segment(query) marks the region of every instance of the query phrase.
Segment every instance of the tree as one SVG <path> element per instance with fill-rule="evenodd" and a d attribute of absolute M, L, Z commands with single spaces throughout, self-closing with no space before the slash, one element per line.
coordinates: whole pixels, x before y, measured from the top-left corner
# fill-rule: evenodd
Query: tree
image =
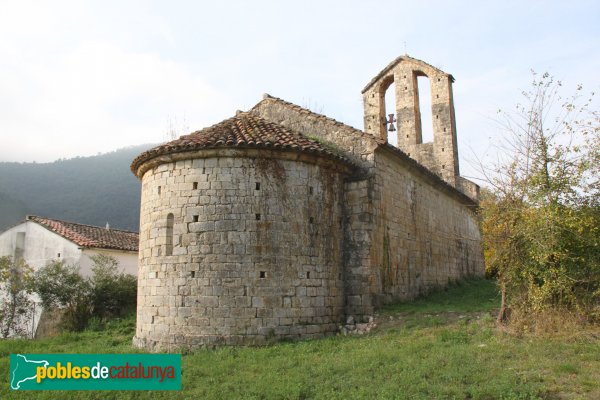
<path fill-rule="evenodd" d="M 33 316 L 33 304 L 30 298 L 32 278 L 32 270 L 23 260 L 15 261 L 9 257 L 0 257 L 0 333 L 3 338 L 7 338 L 10 334 L 17 336 L 26 336 L 28 332 L 29 324 Z"/>
<path fill-rule="evenodd" d="M 63 327 L 68 330 L 79 331 L 85 329 L 92 318 L 100 320 L 122 315 L 135 309 L 137 294 L 137 278 L 131 275 L 120 272 L 118 263 L 114 257 L 99 254 L 91 257 L 93 264 L 92 269 L 93 275 L 89 278 L 81 277 L 78 266 L 70 266 L 58 261 L 54 261 L 37 271 L 35 277 L 35 290 L 41 298 L 43 307 L 47 309 L 62 309 L 64 312 L 62 320 Z"/>
<path fill-rule="evenodd" d="M 77 266 L 67 265 L 62 261 L 52 261 L 47 265 L 39 269 L 35 275 L 34 291 L 40 296 L 44 308 L 48 310 L 53 309 L 61 309 L 65 312 L 61 321 L 65 328 L 69 330 L 79 331 L 84 329 L 90 319 L 92 306 L 91 295 L 91 286 L 89 282 L 79 274 L 79 269 Z"/>
<path fill-rule="evenodd" d="M 91 257 L 94 264 L 92 268 L 93 275 L 90 281 L 92 289 L 93 316 L 102 319 L 122 315 L 135 309 L 137 297 L 137 278 L 132 275 L 123 273 L 119 271 L 119 265 L 117 261 L 114 257 L 102 254 L 98 254 Z"/>
<path fill-rule="evenodd" d="M 497 146 L 498 158 L 494 163 L 479 162 L 480 168 L 490 189 L 482 198 L 481 206 L 485 253 L 488 272 L 498 277 L 502 293 L 502 303 L 498 321 L 507 321 L 509 307 L 530 315 L 549 309 L 574 310 L 591 317 L 600 297 L 600 225 L 598 172 L 600 124 L 597 111 L 593 109 L 594 93 L 587 97 L 582 96 L 582 87 L 578 86 L 574 95 L 566 98 L 561 97 L 562 83 L 555 80 L 547 73 L 540 76 L 534 73 L 532 88 L 522 93 L 524 101 L 517 105 L 515 112 L 500 112 L 500 122 L 506 133 L 504 140 Z"/>

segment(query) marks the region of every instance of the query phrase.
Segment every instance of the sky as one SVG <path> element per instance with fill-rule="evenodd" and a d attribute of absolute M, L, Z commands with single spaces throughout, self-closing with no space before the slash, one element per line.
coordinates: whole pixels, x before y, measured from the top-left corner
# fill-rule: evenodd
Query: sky
<path fill-rule="evenodd" d="M 495 121 L 498 109 L 512 109 L 532 80 L 531 70 L 547 71 L 571 87 L 581 83 L 586 89 L 600 91 L 600 2 L 596 1 L 354 1 L 213 1 L 48 1 L 0 0 L 0 161 L 41 162 L 107 152 L 133 145 L 166 141 L 169 130 L 181 135 L 209 126 L 255 105 L 265 92 L 325 114 L 362 130 L 362 88 L 387 64 L 404 53 L 427 62 L 455 76 L 454 93 L 461 171 L 465 176 L 475 176 L 472 156 L 493 152 L 489 144 L 502 133 Z"/>

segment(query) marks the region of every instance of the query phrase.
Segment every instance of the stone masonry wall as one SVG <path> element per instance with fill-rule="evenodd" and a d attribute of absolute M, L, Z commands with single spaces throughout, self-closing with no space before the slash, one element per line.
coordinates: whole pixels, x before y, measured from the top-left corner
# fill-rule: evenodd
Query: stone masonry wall
<path fill-rule="evenodd" d="M 455 177 L 459 175 L 459 169 L 454 106 L 452 88 L 452 76 L 421 61 L 404 56 L 399 58 L 387 67 L 363 90 L 364 112 L 364 128 L 366 132 L 385 141 L 387 140 L 387 127 L 384 122 L 386 117 L 385 94 L 391 83 L 395 83 L 396 117 L 397 121 L 398 147 L 452 185 L 455 186 Z M 418 76 L 428 77 L 431 93 L 431 109 L 420 110 Z M 421 117 L 422 113 L 431 113 L 433 125 L 433 142 L 424 143 L 422 139 Z"/>
<path fill-rule="evenodd" d="M 376 182 L 374 190 L 380 199 L 374 206 L 374 229 L 370 256 L 373 280 L 370 292 L 375 294 L 373 301 L 378 304 L 390 302 L 394 299 L 410 299 L 429 290 L 469 276 L 482 276 L 484 272 L 480 230 L 478 226 L 475 206 L 455 195 L 449 195 L 443 187 L 430 184 L 417 173 L 399 163 L 397 155 L 393 151 L 383 148 L 376 152 Z"/>
<path fill-rule="evenodd" d="M 264 99 L 255 106 L 252 111 L 263 118 L 314 138 L 320 138 L 336 145 L 339 150 L 343 151 L 345 155 L 366 171 L 373 166 L 373 152 L 377 145 L 373 137 L 365 133 L 326 116 L 320 115 L 288 102 L 264 94 Z"/>
<path fill-rule="evenodd" d="M 346 315 L 359 317 L 372 315 L 374 309 L 372 301 L 375 287 L 370 258 L 373 239 L 373 220 L 374 205 L 378 200 L 374 191 L 375 174 L 374 165 L 375 150 L 378 145 L 377 141 L 370 135 L 330 118 L 317 114 L 285 101 L 265 95 L 265 99 L 251 110 L 264 118 L 310 136 L 317 137 L 332 143 L 351 158 L 360 167 L 353 177 L 347 178 L 344 187 L 344 200 L 343 204 L 344 216 L 343 268 L 344 288 L 346 298 L 345 309 Z"/>
<path fill-rule="evenodd" d="M 134 343 L 150 349 L 174 349 L 181 347 L 227 344 L 261 344 L 273 339 L 319 337 L 336 331 L 344 316 L 342 260 L 342 215 L 343 175 L 316 163 L 273 158 L 258 158 L 236 153 L 235 157 L 223 155 L 166 163 L 146 172 L 142 180 L 139 282 L 137 328 Z M 173 226 L 171 231 L 167 221 L 169 214 L 173 214 Z M 172 231 L 172 251 L 169 237 Z"/>
<path fill-rule="evenodd" d="M 374 280 L 371 257 L 371 247 L 374 240 L 373 231 L 375 196 L 374 189 L 375 175 L 367 179 L 347 181 L 345 185 L 344 218 L 345 223 L 344 230 L 345 237 L 344 246 L 344 268 L 346 303 L 345 311 L 348 317 L 360 317 L 373 315 L 374 309 L 373 297 Z"/>
<path fill-rule="evenodd" d="M 419 168 L 406 157 L 391 151 L 363 132 L 279 99 L 268 97 L 252 109 L 264 118 L 307 134 L 317 135 L 333 143 L 359 160 L 363 169 L 354 176 L 347 178 L 344 188 L 344 227 L 343 262 L 346 302 L 345 307 L 346 315 L 361 318 L 372 314 L 378 306 L 396 299 L 409 299 L 437 285 L 441 286 L 469 275 L 482 275 L 484 271 L 479 232 L 473 203 Z M 462 185 L 459 190 L 473 199 L 478 199 L 477 186 L 461 177 L 456 177 Z"/>

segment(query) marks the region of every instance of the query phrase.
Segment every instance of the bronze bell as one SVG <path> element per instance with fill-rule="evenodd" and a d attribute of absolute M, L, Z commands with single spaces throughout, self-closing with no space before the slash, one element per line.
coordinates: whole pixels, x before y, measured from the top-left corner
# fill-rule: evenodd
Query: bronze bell
<path fill-rule="evenodd" d="M 396 129 L 394 125 L 394 122 L 396 122 L 396 119 L 394 118 L 394 114 L 388 114 L 388 121 L 385 122 L 389 124 L 388 130 L 389 132 L 393 132 L 397 130 Z"/>

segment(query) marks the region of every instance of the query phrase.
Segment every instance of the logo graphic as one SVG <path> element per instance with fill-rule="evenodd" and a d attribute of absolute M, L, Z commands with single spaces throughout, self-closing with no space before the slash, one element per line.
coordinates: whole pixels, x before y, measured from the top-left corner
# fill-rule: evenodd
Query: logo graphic
<path fill-rule="evenodd" d="M 171 354 L 10 354 L 10 386 L 12 390 L 181 390 L 181 355 Z"/>
<path fill-rule="evenodd" d="M 45 360 L 39 360 L 41 361 L 27 359 L 24 355 L 18 354 L 16 356 L 16 362 L 13 368 L 13 358 L 11 354 L 11 382 L 10 380 L 11 389 L 19 391 L 21 383 L 30 380 L 37 379 L 37 368 L 41 366 L 45 368 L 49 365 L 49 362 Z"/>

